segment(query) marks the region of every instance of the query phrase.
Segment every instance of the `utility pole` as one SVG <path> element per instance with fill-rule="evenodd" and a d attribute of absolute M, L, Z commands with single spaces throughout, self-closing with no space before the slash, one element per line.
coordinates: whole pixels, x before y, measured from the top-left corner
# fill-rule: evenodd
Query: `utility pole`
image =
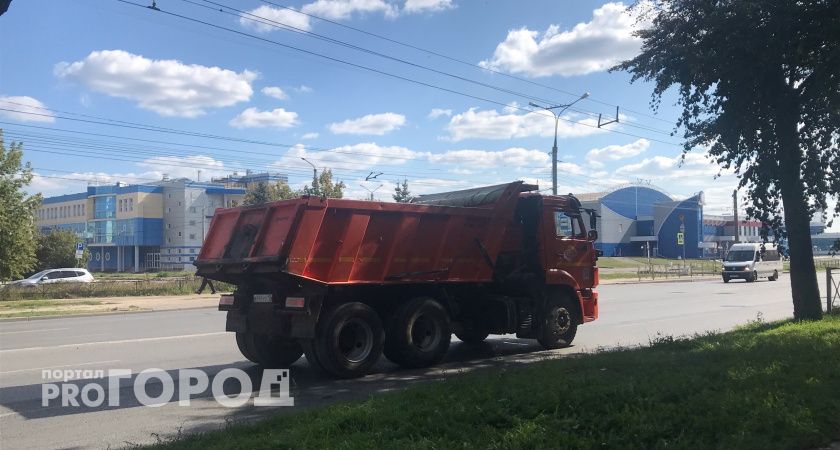
<path fill-rule="evenodd" d="M 558 125 L 561 114 L 570 107 L 581 100 L 588 98 L 590 94 L 586 92 L 579 98 L 568 104 L 549 106 L 540 105 L 533 102 L 528 103 L 533 107 L 542 109 L 551 112 L 555 118 L 554 139 L 551 156 L 552 162 L 552 194 L 556 196 L 557 194 L 557 160 L 558 154 L 557 141 Z M 554 111 L 558 109 L 560 111 Z"/>
<path fill-rule="evenodd" d="M 734 229 L 734 242 L 739 244 L 739 226 L 738 211 L 738 207 L 737 188 L 733 192 L 733 204 L 734 224 L 735 228 Z"/>

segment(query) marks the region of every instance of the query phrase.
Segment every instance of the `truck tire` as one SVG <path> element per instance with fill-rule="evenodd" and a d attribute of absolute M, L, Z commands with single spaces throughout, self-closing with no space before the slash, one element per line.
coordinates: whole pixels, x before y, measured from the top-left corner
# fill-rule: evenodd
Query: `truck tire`
<path fill-rule="evenodd" d="M 553 349 L 562 348 L 570 346 L 575 336 L 578 325 L 575 312 L 576 308 L 566 294 L 558 294 L 554 298 L 550 298 L 546 303 L 545 308 L 540 319 L 542 327 L 538 341 L 545 349 Z"/>
<path fill-rule="evenodd" d="M 758 275 L 757 271 L 753 271 L 746 281 L 749 282 L 754 282 L 758 281 Z"/>
<path fill-rule="evenodd" d="M 441 361 L 448 350 L 451 340 L 450 318 L 445 308 L 435 299 L 427 297 L 420 297 L 412 300 L 398 308 L 388 320 L 384 351 L 386 357 L 393 362 L 407 368 L 417 368 L 431 366 Z"/>
<path fill-rule="evenodd" d="M 241 353 L 244 357 L 250 361 L 255 363 L 259 363 L 258 359 L 251 349 L 249 345 L 250 337 L 249 339 L 250 333 L 242 332 L 236 332 L 236 342 L 239 349 Z"/>
<path fill-rule="evenodd" d="M 275 336 L 249 333 L 237 333 L 237 344 L 242 340 L 245 345 L 245 351 L 241 345 L 240 350 L 246 358 L 266 368 L 286 368 L 298 360 L 302 356 L 303 352 L 301 345 L 297 342 Z"/>
<path fill-rule="evenodd" d="M 730 279 L 728 276 L 724 276 L 723 278 L 723 282 L 725 283 L 729 283 Z"/>
<path fill-rule="evenodd" d="M 358 301 L 339 305 L 326 312 L 320 319 L 315 339 L 305 345 L 307 360 L 329 374 L 341 378 L 354 378 L 366 375 L 381 356 L 384 339 L 384 332 L 382 323 L 376 312 L 368 306 Z"/>
<path fill-rule="evenodd" d="M 489 336 L 489 332 L 487 331 L 476 329 L 464 329 L 463 331 L 455 333 L 456 337 L 463 342 L 469 344 L 477 344 L 482 342 Z"/>

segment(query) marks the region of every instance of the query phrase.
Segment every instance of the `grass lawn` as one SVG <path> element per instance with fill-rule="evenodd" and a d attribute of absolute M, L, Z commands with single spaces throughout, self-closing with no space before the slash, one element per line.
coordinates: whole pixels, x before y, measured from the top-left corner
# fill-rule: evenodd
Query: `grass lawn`
<path fill-rule="evenodd" d="M 815 448 L 840 438 L 840 315 L 815 323 L 756 323 L 731 332 L 684 339 L 662 338 L 647 348 L 607 352 L 535 363 L 527 367 L 459 376 L 393 393 L 373 396 L 369 400 L 275 417 L 252 425 L 232 425 L 221 431 L 185 437 L 157 447 L 193 449 L 232 448 L 571 448 L 688 448 L 788 449 Z"/>

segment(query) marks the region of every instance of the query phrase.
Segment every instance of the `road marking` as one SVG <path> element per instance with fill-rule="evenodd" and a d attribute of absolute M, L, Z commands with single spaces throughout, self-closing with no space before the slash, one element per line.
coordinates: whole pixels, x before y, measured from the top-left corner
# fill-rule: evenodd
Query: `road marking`
<path fill-rule="evenodd" d="M 60 368 L 82 366 L 118 362 L 122 360 L 106 360 L 104 361 L 99 361 L 84 363 L 73 364 L 54 366 L 37 368 L 23 369 L 8 371 L 4 371 L 0 372 L 0 375 L 14 373 L 30 371 L 34 371 L 50 369 L 56 369 Z"/>
<path fill-rule="evenodd" d="M 46 346 L 32 347 L 13 349 L 0 350 L 0 354 L 5 353 L 36 350 L 44 350 L 64 348 L 73 348 L 98 345 L 121 344 L 129 343 L 144 342 L 168 340 L 204 337 L 227 334 L 227 332 L 212 332 L 210 333 L 204 333 L 185 335 L 158 337 L 108 341 L 89 342 L 74 344 L 64 344 L 52 346 Z"/>
<path fill-rule="evenodd" d="M 9 334 L 28 333 L 41 332 L 56 331 L 69 330 L 69 328 L 54 328 L 50 329 L 42 329 L 34 330 L 12 331 L 0 331 L 0 334 Z"/>

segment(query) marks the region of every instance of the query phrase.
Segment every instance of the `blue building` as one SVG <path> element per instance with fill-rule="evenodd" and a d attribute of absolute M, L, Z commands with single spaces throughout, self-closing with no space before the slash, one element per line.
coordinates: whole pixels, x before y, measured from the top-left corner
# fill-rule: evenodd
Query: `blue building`
<path fill-rule="evenodd" d="M 584 208 L 594 209 L 600 218 L 598 222 L 598 239 L 594 245 L 606 256 L 646 256 L 647 254 L 671 258 L 698 258 L 703 256 L 703 193 L 701 192 L 687 199 L 677 201 L 660 189 L 650 185 L 624 185 L 609 191 L 577 195 Z"/>
<path fill-rule="evenodd" d="M 185 179 L 172 180 L 166 179 L 154 184 L 134 185 L 121 184 L 98 186 L 89 186 L 85 192 L 45 198 L 38 212 L 37 226 L 43 234 L 57 229 L 74 231 L 86 245 L 91 256 L 87 269 L 94 271 L 139 271 L 149 269 L 189 270 L 202 245 L 211 218 L 217 208 L 237 206 L 245 195 L 245 188 L 228 187 L 219 183 L 200 183 Z"/>

